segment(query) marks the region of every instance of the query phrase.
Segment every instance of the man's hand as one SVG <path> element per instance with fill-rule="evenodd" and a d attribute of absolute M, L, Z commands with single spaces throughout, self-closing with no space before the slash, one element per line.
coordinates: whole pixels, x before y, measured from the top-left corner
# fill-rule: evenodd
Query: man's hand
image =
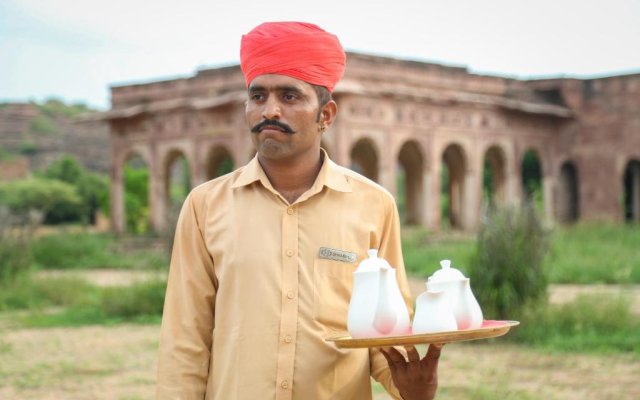
<path fill-rule="evenodd" d="M 438 383 L 437 374 L 438 363 L 441 351 L 442 345 L 433 344 L 429 346 L 426 356 L 421 360 L 418 352 L 414 346 L 404 346 L 407 352 L 408 362 L 402 353 L 392 347 L 380 349 L 387 360 L 393 380 L 401 395 L 404 400 L 431 400 L 435 398 Z"/>

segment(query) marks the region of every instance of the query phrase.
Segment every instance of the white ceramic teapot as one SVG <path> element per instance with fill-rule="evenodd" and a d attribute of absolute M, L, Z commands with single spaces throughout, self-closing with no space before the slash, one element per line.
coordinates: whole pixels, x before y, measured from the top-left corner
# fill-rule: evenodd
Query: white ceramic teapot
<path fill-rule="evenodd" d="M 396 270 L 390 266 L 386 260 L 377 257 L 377 249 L 372 249 L 368 251 L 369 257 L 361 262 L 353 275 L 353 288 L 348 312 L 347 328 L 352 338 L 364 338 L 388 336 L 405 335 L 410 333 L 411 327 L 408 310 L 398 286 L 396 278 Z"/>
<path fill-rule="evenodd" d="M 414 333 L 424 333 L 442 330 L 442 326 L 451 326 L 443 322 L 439 323 L 427 321 L 429 319 L 448 319 L 447 309 L 443 310 L 443 306 L 452 312 L 458 330 L 475 329 L 482 327 L 483 317 L 481 309 L 471 290 L 469 278 L 465 277 L 459 270 L 451 267 L 451 260 L 441 260 L 441 269 L 435 272 L 426 282 L 427 292 L 418 297 L 413 325 L 414 325 Z M 428 293 L 443 293 L 446 301 L 439 299 L 441 303 L 437 308 L 434 304 L 436 296 Z"/>

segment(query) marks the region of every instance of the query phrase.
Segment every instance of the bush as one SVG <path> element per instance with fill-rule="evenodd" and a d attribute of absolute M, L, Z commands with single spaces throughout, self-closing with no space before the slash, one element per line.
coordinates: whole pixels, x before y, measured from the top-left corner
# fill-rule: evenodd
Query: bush
<path fill-rule="evenodd" d="M 105 316 L 110 317 L 117 317 L 125 319 L 129 319 L 140 316 L 157 316 L 162 315 L 166 286 L 166 282 L 158 280 L 133 285 L 128 287 L 110 287 L 103 290 L 100 307 Z"/>
<path fill-rule="evenodd" d="M 31 263 L 30 243 L 31 241 L 32 225 L 35 221 L 36 216 L 27 214 L 19 214 L 11 213 L 8 208 L 0 206 L 0 284 L 11 282 L 18 276 L 24 273 L 29 267 Z"/>
<path fill-rule="evenodd" d="M 55 180 L 49 180 L 37 178 L 0 183 L 0 205 L 6 206 L 12 213 L 26 215 L 31 210 L 41 211 L 44 215 L 44 223 L 53 224 L 71 221 L 79 221 L 86 213 L 84 204 L 73 186 L 67 183 Z"/>
<path fill-rule="evenodd" d="M 42 174 L 43 177 L 64 182 L 74 186 L 76 192 L 81 199 L 83 204 L 85 214 L 81 216 L 80 222 L 94 223 L 95 214 L 99 209 L 106 215 L 108 215 L 109 207 L 108 201 L 109 195 L 108 181 L 106 177 L 85 170 L 73 156 L 65 156 L 60 159 L 52 163 Z"/>
<path fill-rule="evenodd" d="M 545 299 L 548 280 L 543 262 L 549 248 L 549 234 L 543 227 L 540 218 L 532 207 L 526 207 L 522 209 L 505 209 L 491 211 L 479 232 L 475 252 L 471 259 L 469 274 L 474 292 L 483 308 L 486 317 L 502 319 L 517 319 L 522 313 L 524 308 L 539 300 Z"/>

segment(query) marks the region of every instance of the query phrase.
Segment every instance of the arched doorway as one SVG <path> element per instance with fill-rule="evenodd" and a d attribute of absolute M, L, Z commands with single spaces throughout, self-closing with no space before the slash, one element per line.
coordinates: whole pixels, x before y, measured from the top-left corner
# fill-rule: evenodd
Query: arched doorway
<path fill-rule="evenodd" d="M 454 144 L 447 147 L 444 152 L 442 157 L 441 180 L 441 219 L 444 227 L 448 227 L 459 229 L 464 227 L 463 220 L 463 209 L 465 202 L 465 192 L 464 194 L 465 182 L 466 161 L 462 147 Z"/>
<path fill-rule="evenodd" d="M 524 204 L 531 204 L 535 205 L 536 209 L 540 211 L 544 210 L 543 184 L 542 181 L 542 168 L 539 155 L 535 150 L 529 150 L 524 153 L 521 164 L 521 177 L 523 198 Z"/>
<path fill-rule="evenodd" d="M 191 189 L 191 178 L 189 165 L 185 156 L 181 151 L 173 150 L 167 155 L 164 166 L 165 170 L 165 187 L 166 199 L 171 208 L 180 207 Z"/>
<path fill-rule="evenodd" d="M 216 146 L 210 150 L 207 159 L 206 169 L 207 175 L 207 179 L 210 180 L 228 173 L 234 170 L 234 164 L 233 159 L 229 151 L 223 146 Z"/>
<path fill-rule="evenodd" d="M 150 231 L 151 226 L 150 213 L 149 188 L 150 182 L 150 173 L 148 164 L 140 154 L 136 153 L 131 153 L 125 161 L 123 171 L 124 220 L 125 224 L 125 232 L 133 234 L 144 234 Z"/>
<path fill-rule="evenodd" d="M 370 139 L 359 139 L 352 148 L 351 153 L 351 169 L 363 175 L 372 180 L 377 182 L 379 174 L 378 167 L 378 157 L 377 152 L 373 143 Z"/>
<path fill-rule="evenodd" d="M 419 145 L 416 141 L 408 141 L 402 146 L 398 155 L 397 182 L 397 201 L 401 219 L 405 223 L 411 225 L 415 225 L 420 224 L 424 206 L 423 202 L 423 167 L 424 163 L 422 154 Z"/>
<path fill-rule="evenodd" d="M 628 222 L 640 222 L 640 161 L 636 160 L 632 160 L 627 163 L 624 174 L 623 180 L 624 192 L 623 196 L 624 200 L 624 219 Z"/>
<path fill-rule="evenodd" d="M 567 223 L 577 222 L 579 215 L 579 186 L 577 170 L 575 166 L 571 161 L 564 162 L 561 168 L 558 189 L 558 199 L 557 218 L 560 222 Z"/>
<path fill-rule="evenodd" d="M 504 205 L 506 201 L 506 158 L 503 150 L 497 146 L 491 146 L 485 153 L 483 168 L 483 200 L 490 206 L 497 206 Z"/>

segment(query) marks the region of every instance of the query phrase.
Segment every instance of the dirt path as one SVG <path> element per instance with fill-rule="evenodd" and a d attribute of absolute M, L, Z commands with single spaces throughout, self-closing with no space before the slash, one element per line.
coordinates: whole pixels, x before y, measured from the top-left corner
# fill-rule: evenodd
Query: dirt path
<path fill-rule="evenodd" d="M 159 326 L 122 325 L 115 327 L 94 327 L 6 330 L 0 333 L 0 399 L 7 400 L 37 399 L 48 400 L 127 400 L 154 399 L 155 365 Z M 453 344 L 445 346 L 440 365 L 440 398 L 456 400 L 469 399 L 542 399 L 546 400 L 623 399 L 640 399 L 640 359 L 622 356 L 601 356 L 541 354 L 525 348 L 500 343 L 499 339 L 492 343 L 478 344 Z M 376 400 L 389 398 L 376 387 Z"/>

